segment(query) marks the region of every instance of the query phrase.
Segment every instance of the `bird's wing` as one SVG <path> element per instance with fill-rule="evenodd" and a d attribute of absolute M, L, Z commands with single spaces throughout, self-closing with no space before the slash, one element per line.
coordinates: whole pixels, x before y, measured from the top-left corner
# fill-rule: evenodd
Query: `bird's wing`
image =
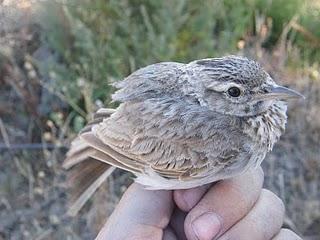
<path fill-rule="evenodd" d="M 176 131 L 181 128 L 178 122 L 171 122 L 164 126 L 160 125 L 163 117 L 152 114 L 153 119 L 148 122 L 148 116 L 143 115 L 140 109 L 144 103 L 121 104 L 114 114 L 100 122 L 93 125 L 89 131 L 85 131 L 80 134 L 80 138 L 88 144 L 92 149 L 96 150 L 90 156 L 110 164 L 129 171 L 135 174 L 143 173 L 147 170 L 151 169 L 158 174 L 163 177 L 171 179 L 183 179 L 185 180 L 204 176 L 209 168 L 211 172 L 221 170 L 225 163 L 218 160 L 224 158 L 223 155 L 216 156 L 208 155 L 209 152 L 215 152 L 219 153 L 223 150 L 227 158 L 229 153 L 224 149 L 215 151 L 209 141 L 206 145 L 200 135 L 191 135 L 187 138 L 183 137 L 183 132 L 179 135 Z M 208 157 L 218 159 L 213 161 L 209 161 Z M 214 167 L 211 162 L 214 162 Z"/>
<path fill-rule="evenodd" d="M 202 170 L 206 167 L 206 163 L 200 154 L 190 151 L 187 141 L 175 142 L 174 136 L 171 140 L 168 132 L 161 133 L 162 137 L 156 132 L 156 127 L 151 131 L 146 131 L 147 124 L 142 123 L 143 119 L 136 113 L 138 106 L 129 104 L 126 106 L 120 106 L 118 110 L 110 117 L 111 110 L 105 109 L 101 109 L 94 115 L 94 119 L 82 130 L 78 137 L 74 140 L 65 160 L 63 166 L 68 169 L 74 167 L 71 173 L 72 184 L 78 186 L 75 196 L 82 192 L 87 185 L 83 184 L 82 180 L 76 180 L 80 177 L 84 178 L 84 172 L 88 170 L 88 174 L 95 174 L 95 169 L 90 173 L 88 169 L 91 165 L 87 163 L 97 161 L 109 164 L 136 174 L 142 173 L 148 169 L 152 169 L 161 176 L 167 178 L 186 178 Z M 195 139 L 192 143 L 189 139 L 189 144 L 196 145 Z M 81 184 L 75 184 L 75 182 L 81 182 Z M 80 165 L 87 166 L 82 168 Z M 92 175 L 91 177 L 86 179 L 92 179 Z"/>
<path fill-rule="evenodd" d="M 117 110 L 101 109 L 94 115 L 94 119 L 83 129 L 77 138 L 73 141 L 70 149 L 64 162 L 64 167 L 68 169 L 72 168 L 69 174 L 69 182 L 73 189 L 73 203 L 69 213 L 75 215 L 101 184 L 112 172 L 114 168 L 111 165 L 128 171 L 138 175 L 144 174 L 152 172 L 165 179 L 182 180 L 186 181 L 203 178 L 216 173 L 223 169 L 227 165 L 232 165 L 240 151 L 238 148 L 230 148 L 233 143 L 227 144 L 208 144 L 213 141 L 205 141 L 195 134 L 187 136 L 184 132 L 178 134 L 176 129 L 182 129 L 178 122 L 171 122 L 166 124 L 160 123 L 164 116 L 151 115 L 155 118 L 148 122 L 148 116 L 141 114 L 142 101 L 139 103 L 127 103 L 121 104 Z M 227 140 L 217 134 L 216 139 L 223 142 Z M 221 147 L 216 149 L 211 148 L 216 145 Z M 230 146 L 224 149 L 220 146 Z"/>
<path fill-rule="evenodd" d="M 66 158 L 63 164 L 63 168 L 69 169 L 91 158 L 98 160 L 98 161 L 106 163 L 131 172 L 135 171 L 139 171 L 138 165 L 133 163 L 129 166 L 124 165 L 120 162 L 132 161 L 127 157 L 117 152 L 104 143 L 92 133 L 92 128 L 101 124 L 104 120 L 109 118 L 111 114 L 116 111 L 113 109 L 102 108 L 97 111 L 94 115 L 93 120 L 88 123 L 82 130 L 77 138 L 72 142 L 70 150 L 66 153 Z"/>
<path fill-rule="evenodd" d="M 156 126 L 147 123 L 148 119 L 141 115 L 141 109 L 148 99 L 152 99 L 157 101 L 161 98 L 166 100 L 166 95 L 173 95 L 178 92 L 175 88 L 179 87 L 178 80 L 181 75 L 184 64 L 169 62 L 167 63 L 157 63 L 138 70 L 120 82 L 115 85 L 120 89 L 113 96 L 113 100 L 123 102 L 122 107 L 118 108 L 116 112 L 109 117 L 105 117 L 104 112 L 107 110 L 100 110 L 95 116 L 94 120 L 85 127 L 80 134 L 79 138 L 90 147 L 84 150 L 78 151 L 78 155 L 73 154 L 67 158 L 65 165 L 71 162 L 81 161 L 86 155 L 105 162 L 134 173 L 139 173 L 150 167 L 163 176 L 170 178 L 177 178 L 182 175 L 188 170 L 195 167 L 191 159 L 193 157 L 196 164 L 201 165 L 201 161 L 198 161 L 195 154 L 188 147 L 185 140 L 178 143 L 172 134 L 166 131 L 178 127 L 175 122 L 171 122 L 169 126 L 162 125 Z M 158 116 L 160 121 L 162 116 Z"/>

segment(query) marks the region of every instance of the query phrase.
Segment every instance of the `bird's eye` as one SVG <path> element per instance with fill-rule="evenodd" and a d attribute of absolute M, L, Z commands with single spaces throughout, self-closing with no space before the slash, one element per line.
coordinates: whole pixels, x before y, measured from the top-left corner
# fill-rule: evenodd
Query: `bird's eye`
<path fill-rule="evenodd" d="M 237 87 L 230 87 L 227 91 L 230 96 L 233 97 L 239 97 L 241 94 L 241 90 Z"/>

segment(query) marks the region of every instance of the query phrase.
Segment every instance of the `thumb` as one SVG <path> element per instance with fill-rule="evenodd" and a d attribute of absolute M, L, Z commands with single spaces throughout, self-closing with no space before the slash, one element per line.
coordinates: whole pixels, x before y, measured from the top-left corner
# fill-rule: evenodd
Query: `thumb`
<path fill-rule="evenodd" d="M 163 230 L 168 225 L 173 209 L 172 191 L 157 191 L 145 190 L 141 185 L 133 183 L 125 193 L 114 211 L 103 228 L 97 236 L 96 240 L 113 239 L 113 240 L 122 239 L 162 239 Z"/>

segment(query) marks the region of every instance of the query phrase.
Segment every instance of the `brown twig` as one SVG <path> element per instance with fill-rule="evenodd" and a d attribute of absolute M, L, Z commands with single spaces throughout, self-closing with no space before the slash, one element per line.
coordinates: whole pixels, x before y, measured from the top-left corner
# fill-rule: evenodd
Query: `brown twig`
<path fill-rule="evenodd" d="M 291 28 L 302 34 L 305 38 L 309 40 L 314 47 L 320 47 L 320 39 L 307 29 L 295 21 L 294 21 L 292 22 L 291 23 Z"/>
<path fill-rule="evenodd" d="M 38 118 L 38 114 L 36 110 L 36 106 L 38 105 L 39 100 L 37 94 L 33 94 L 35 93 L 24 85 L 28 82 L 25 75 L 23 73 L 16 65 L 14 62 L 9 62 L 5 64 L 4 65 L 5 74 L 4 77 L 5 82 L 11 86 L 16 92 L 18 96 L 22 99 L 27 110 L 29 112 Z"/>
<path fill-rule="evenodd" d="M 1 118 L 0 119 L 0 132 L 4 141 L 5 144 L 7 148 L 10 148 L 10 144 L 9 137 L 3 122 Z"/>

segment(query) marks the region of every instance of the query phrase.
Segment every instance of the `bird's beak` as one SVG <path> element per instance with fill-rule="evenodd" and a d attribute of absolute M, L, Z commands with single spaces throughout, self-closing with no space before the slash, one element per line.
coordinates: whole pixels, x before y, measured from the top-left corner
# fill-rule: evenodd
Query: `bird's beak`
<path fill-rule="evenodd" d="M 277 99 L 282 100 L 297 99 L 301 99 L 299 98 L 305 99 L 305 97 L 303 95 L 296 91 L 282 86 L 277 85 L 273 84 L 275 85 L 270 85 L 268 89 L 268 92 L 259 97 L 259 100 L 266 99 Z"/>
<path fill-rule="evenodd" d="M 296 91 L 282 86 L 275 85 L 271 87 L 270 92 L 266 95 L 268 95 L 273 98 L 285 100 L 288 99 L 301 99 L 299 98 L 305 99 L 305 97 L 303 95 Z"/>

